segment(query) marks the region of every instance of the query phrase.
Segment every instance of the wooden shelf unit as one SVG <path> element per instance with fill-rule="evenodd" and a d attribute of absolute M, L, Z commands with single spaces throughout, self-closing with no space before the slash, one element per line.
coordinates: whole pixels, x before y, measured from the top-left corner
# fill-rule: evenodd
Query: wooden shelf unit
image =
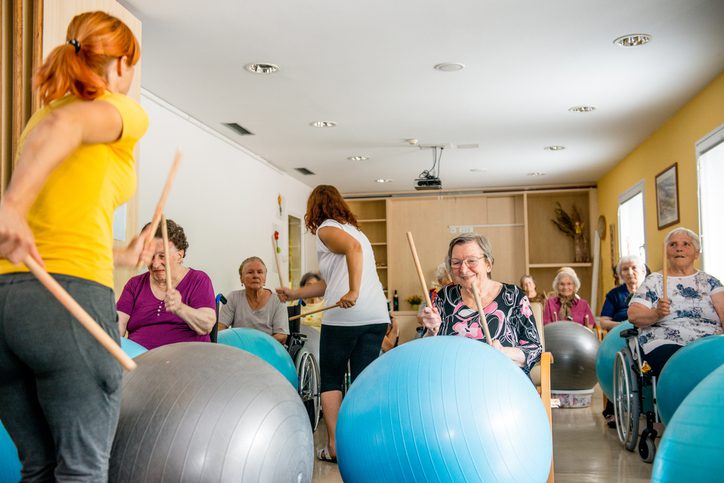
<path fill-rule="evenodd" d="M 387 199 L 365 199 L 363 200 L 347 200 L 348 205 L 357 217 L 362 231 L 368 238 L 372 247 L 377 267 L 377 273 L 386 295 L 388 292 L 388 275 L 387 266 L 388 262 L 387 229 Z"/>
<path fill-rule="evenodd" d="M 449 242 L 455 234 L 451 233 L 453 228 L 466 226 L 487 237 L 491 242 L 495 259 L 493 278 L 502 282 L 517 284 L 523 274 L 530 273 L 536 280 L 539 290 L 550 293 L 553 279 L 560 268 L 566 266 L 575 268 L 581 282 L 580 296 L 590 301 L 591 279 L 593 266 L 591 262 L 574 263 L 573 241 L 561 233 L 552 222 L 556 200 L 569 214 L 574 203 L 581 214 L 591 250 L 594 233 L 593 225 L 598 216 L 596 188 L 581 188 L 507 193 L 439 196 L 430 194 L 413 197 L 357 199 L 346 200 L 357 217 L 362 230 L 370 240 L 375 256 L 378 274 L 388 297 L 397 289 L 402 311 L 411 309 L 405 300 L 412 294 L 422 295 L 405 234 L 408 230 L 412 232 L 427 284 L 431 283 L 437 265 L 444 260 Z"/>

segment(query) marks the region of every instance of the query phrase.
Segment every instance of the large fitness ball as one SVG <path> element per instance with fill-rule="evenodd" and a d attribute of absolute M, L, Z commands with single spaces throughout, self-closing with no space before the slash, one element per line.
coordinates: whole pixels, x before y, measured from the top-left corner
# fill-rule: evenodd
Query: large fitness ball
<path fill-rule="evenodd" d="M 145 347 L 125 337 L 121 337 L 121 348 L 129 357 L 134 358 L 148 351 Z"/>
<path fill-rule="evenodd" d="M 21 480 L 21 465 L 17 449 L 14 443 L 0 421 L 0 483 L 15 483 Z"/>
<path fill-rule="evenodd" d="M 598 339 L 592 331 L 578 323 L 567 321 L 561 321 L 545 325 L 544 330 L 547 351 L 553 354 L 553 363 L 551 367 L 551 384 L 553 390 L 587 390 L 593 388 L 596 383 L 596 355 L 599 345 Z"/>
<path fill-rule="evenodd" d="M 708 482 L 721 481 L 724 474 L 724 415 L 724 364 L 699 383 L 683 401 L 671 419 L 664 433 L 657 452 L 652 471 L 652 482 Z"/>
<path fill-rule="evenodd" d="M 597 378 L 602 391 L 609 400 L 613 400 L 613 374 L 615 357 L 618 352 L 624 348 L 626 340 L 620 337 L 621 332 L 634 327 L 630 322 L 626 321 L 621 323 L 610 331 L 609 331 L 600 344 L 597 352 L 595 369 Z"/>
<path fill-rule="evenodd" d="M 221 344 L 238 348 L 253 354 L 267 362 L 279 371 L 292 385 L 296 389 L 298 386 L 298 378 L 296 369 L 289 353 L 285 350 L 284 346 L 271 336 L 258 330 L 249 328 L 231 328 L 219 332 L 217 342 Z"/>
<path fill-rule="evenodd" d="M 109 480 L 115 482 L 225 482 L 229 481 L 278 482 L 310 482 L 313 468 L 313 440 L 307 413 L 298 394 L 274 368 L 254 355 L 223 345 L 194 342 L 162 346 L 137 357 L 138 368 L 124 376 L 120 419 L 111 454 Z"/>
<path fill-rule="evenodd" d="M 705 377 L 724 364 L 724 335 L 715 335 L 702 338 L 677 351 L 666 363 L 657 382 L 657 409 L 664 424 L 668 424 L 678 407 L 686 397 Z"/>
<path fill-rule="evenodd" d="M 344 482 L 366 482 L 443 481 L 448 482 L 485 481 L 508 482 L 544 482 L 548 478 L 552 454 L 552 438 L 548 419 L 540 398 L 528 377 L 504 355 L 486 344 L 462 337 L 442 336 L 411 341 L 383 355 L 367 367 L 354 382 L 343 401 L 337 424 L 337 453 L 340 472 Z"/>

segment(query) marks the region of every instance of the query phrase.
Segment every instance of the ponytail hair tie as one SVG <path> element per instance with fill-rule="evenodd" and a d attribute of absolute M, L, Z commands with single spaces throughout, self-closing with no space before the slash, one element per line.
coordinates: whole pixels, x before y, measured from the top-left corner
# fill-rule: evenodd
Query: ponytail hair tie
<path fill-rule="evenodd" d="M 73 46 L 75 50 L 75 53 L 78 54 L 81 48 L 81 46 L 78 40 L 76 39 L 71 39 L 67 41 L 67 43 Z"/>

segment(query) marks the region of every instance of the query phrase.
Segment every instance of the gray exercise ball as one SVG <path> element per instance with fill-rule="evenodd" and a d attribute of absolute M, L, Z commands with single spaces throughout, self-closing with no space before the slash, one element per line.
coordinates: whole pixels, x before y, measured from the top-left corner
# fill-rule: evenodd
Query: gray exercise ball
<path fill-rule="evenodd" d="M 548 323 L 544 328 L 544 333 L 546 344 L 546 351 L 551 352 L 553 356 L 553 363 L 551 367 L 551 383 L 552 389 L 561 391 L 570 390 L 585 390 L 593 388 L 597 382 L 597 378 L 595 370 L 597 352 L 599 344 L 597 336 L 589 329 L 578 323 L 567 321 Z"/>
<path fill-rule="evenodd" d="M 278 371 L 256 356 L 229 346 L 195 342 L 162 346 L 136 357 L 138 368 L 124 376 L 120 419 L 111 454 L 109 482 L 179 482 L 184 481 L 207 482 L 311 482 L 313 466 L 313 437 L 307 413 L 298 394 Z"/>

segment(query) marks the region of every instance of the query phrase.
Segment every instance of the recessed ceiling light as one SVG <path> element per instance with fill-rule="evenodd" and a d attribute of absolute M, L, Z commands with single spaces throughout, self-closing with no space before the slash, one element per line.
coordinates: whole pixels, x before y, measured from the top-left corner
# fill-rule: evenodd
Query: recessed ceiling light
<path fill-rule="evenodd" d="M 309 124 L 312 125 L 310 126 L 317 128 L 328 128 L 337 126 L 336 122 L 332 121 L 316 121 Z"/>
<path fill-rule="evenodd" d="M 476 168 L 472 168 L 471 167 L 470 172 L 479 173 L 485 172 L 487 171 L 486 169 Z"/>
<path fill-rule="evenodd" d="M 575 112 L 586 113 L 596 110 L 596 106 L 584 105 L 580 105 L 578 106 L 574 106 L 567 109 L 571 112 Z"/>
<path fill-rule="evenodd" d="M 554 151 L 558 151 L 566 149 L 566 147 L 565 146 L 557 145 L 550 145 L 552 146 L 548 146 L 544 147 L 545 150 Z"/>
<path fill-rule="evenodd" d="M 348 160 L 355 161 L 364 161 L 369 159 L 369 157 L 368 156 L 360 155 L 355 155 L 357 156 L 353 156 L 347 157 Z"/>
<path fill-rule="evenodd" d="M 530 172 L 526 174 L 528 175 L 526 176 L 534 177 L 538 177 L 547 175 L 545 174 L 547 173 L 539 172 Z"/>
<path fill-rule="evenodd" d="M 392 181 L 391 179 L 379 178 L 375 180 L 375 182 L 380 183 L 388 183 Z"/>
<path fill-rule="evenodd" d="M 268 63 L 252 63 L 245 65 L 245 69 L 251 73 L 260 74 L 272 74 L 280 70 L 278 66 L 274 64 Z"/>
<path fill-rule="evenodd" d="M 650 42 L 651 38 L 651 34 L 639 33 L 637 34 L 628 34 L 617 38 L 612 42 L 615 44 L 624 47 L 634 47 L 644 45 Z"/>
<path fill-rule="evenodd" d="M 458 71 L 464 69 L 464 64 L 458 63 L 441 63 L 434 66 L 434 69 L 445 72 L 453 72 Z"/>

